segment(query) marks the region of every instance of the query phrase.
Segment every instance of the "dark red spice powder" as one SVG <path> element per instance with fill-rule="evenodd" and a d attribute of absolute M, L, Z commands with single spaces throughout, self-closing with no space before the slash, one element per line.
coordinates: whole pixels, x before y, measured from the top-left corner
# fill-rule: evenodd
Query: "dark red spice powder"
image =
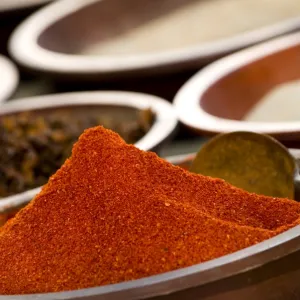
<path fill-rule="evenodd" d="M 248 193 L 234 187 L 221 180 L 192 174 L 159 158 L 155 154 L 141 151 L 131 145 L 126 145 L 118 135 L 101 127 L 86 130 L 73 149 L 72 156 L 50 180 L 43 190 L 27 207 L 22 210 L 0 230 L 0 294 L 20 294 L 69 290 L 110 284 L 165 272 L 203 262 L 241 249 L 269 238 L 299 223 L 300 204 L 292 200 L 271 198 Z"/>

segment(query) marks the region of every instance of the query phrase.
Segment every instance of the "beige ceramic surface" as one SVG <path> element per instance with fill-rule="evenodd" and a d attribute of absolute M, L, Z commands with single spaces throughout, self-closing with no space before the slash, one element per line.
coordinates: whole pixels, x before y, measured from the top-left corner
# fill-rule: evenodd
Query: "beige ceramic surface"
<path fill-rule="evenodd" d="M 189 127 L 199 132 L 214 133 L 236 131 L 255 131 L 270 134 L 284 138 L 300 136 L 300 95 L 299 83 L 300 77 L 300 32 L 272 40 L 236 53 L 219 60 L 196 74 L 180 89 L 174 99 L 174 103 L 180 120 Z"/>
<path fill-rule="evenodd" d="M 97 74 L 98 78 L 126 73 L 153 72 L 159 72 L 194 68 L 225 54 L 244 47 L 287 32 L 300 28 L 300 17 L 298 13 L 300 6 L 299 0 L 214 0 L 163 0 L 159 1 L 131 0 L 126 1 L 118 0 L 60 0 L 37 12 L 24 22 L 14 33 L 9 46 L 10 52 L 17 61 L 26 66 L 43 72 L 89 76 Z"/>
<path fill-rule="evenodd" d="M 189 152 L 191 153 L 175 155 L 165 157 L 166 160 L 175 165 L 181 166 L 185 168 L 186 170 L 187 168 L 188 170 L 197 154 L 196 152 Z M 299 158 L 300 160 L 300 150 L 298 149 L 288 149 L 290 153 L 298 162 L 298 164 L 300 163 Z"/>
<path fill-rule="evenodd" d="M 175 2 L 174 9 L 171 9 L 164 14 L 140 24 L 136 27 L 124 31 L 120 30 L 120 33 L 109 37 L 90 45 L 83 45 L 82 49 L 75 49 L 74 53 L 79 53 L 91 55 L 129 55 L 143 53 L 152 53 L 174 49 L 178 49 L 197 44 L 210 42 L 234 36 L 248 31 L 253 30 L 292 18 L 299 16 L 300 6 L 300 1 L 296 0 L 227 0 L 200 0 L 196 1 L 185 1 L 180 7 L 176 7 L 179 1 Z M 146 7 L 149 6 L 150 11 L 152 5 L 144 3 Z M 216 16 L 220 21 L 216 23 Z"/>
<path fill-rule="evenodd" d="M 286 83 L 280 84 L 269 91 L 259 102 L 254 105 L 244 117 L 243 119 L 247 121 L 260 121 L 267 122 L 290 121 L 300 121 L 300 80 L 295 80 Z"/>
<path fill-rule="evenodd" d="M 39 6 L 46 3 L 50 2 L 52 0 L 1 0 L 0 3 L 0 12 L 11 11 L 17 9 L 22 9 L 31 7 L 35 6 Z"/>
<path fill-rule="evenodd" d="M 19 80 L 19 74 L 17 69 L 13 63 L 5 57 L 1 55 L 0 56 L 0 103 L 10 97 L 16 88 L 18 84 Z"/>
<path fill-rule="evenodd" d="M 0 116 L 26 111 L 34 110 L 36 113 L 41 112 L 41 115 L 56 108 L 65 107 L 79 111 L 78 113 L 88 113 L 89 107 L 93 110 L 97 110 L 96 106 L 104 110 L 108 114 L 112 115 L 117 118 L 130 119 L 123 114 L 131 114 L 129 109 L 146 109 L 151 108 L 155 115 L 155 122 L 145 136 L 135 143 L 135 146 L 143 150 L 153 150 L 170 137 L 177 125 L 177 119 L 172 105 L 168 102 L 160 98 L 150 95 L 130 92 L 110 91 L 102 91 L 100 92 L 79 92 L 59 94 L 39 96 L 21 99 L 9 102 L 3 105 L 0 110 Z M 4 198 L 0 200 L 0 213 L 6 210 L 24 203 L 24 199 L 29 200 L 40 191 L 40 187 L 20 194 Z"/>

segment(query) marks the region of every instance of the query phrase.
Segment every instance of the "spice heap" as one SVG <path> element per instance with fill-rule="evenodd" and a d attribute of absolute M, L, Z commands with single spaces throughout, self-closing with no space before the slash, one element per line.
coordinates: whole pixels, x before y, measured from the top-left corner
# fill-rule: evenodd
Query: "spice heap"
<path fill-rule="evenodd" d="M 97 127 L 85 131 L 73 148 L 72 155 L 50 180 L 39 195 L 0 230 L 0 294 L 17 294 L 62 291 L 110 284 L 144 277 L 200 263 L 241 249 L 269 238 L 299 223 L 300 205 L 294 201 L 250 194 L 234 187 L 221 180 L 190 173 L 159 158 L 155 154 L 141 151 L 131 145 L 127 145 L 117 134 L 102 127 Z"/>
<path fill-rule="evenodd" d="M 151 110 L 137 110 L 133 116 L 136 114 L 135 118 L 131 121 L 120 120 L 102 115 L 97 106 L 94 113 L 88 112 L 88 118 L 86 113 L 76 114 L 74 109 L 62 108 L 56 111 L 51 111 L 44 115 L 33 112 L 26 112 L 0 118 L 0 197 L 5 197 L 25 191 L 45 184 L 50 176 L 60 167 L 71 153 L 72 146 L 76 141 L 84 129 L 100 125 L 118 132 L 128 143 L 135 143 L 148 132 L 153 122 L 154 116 Z"/>

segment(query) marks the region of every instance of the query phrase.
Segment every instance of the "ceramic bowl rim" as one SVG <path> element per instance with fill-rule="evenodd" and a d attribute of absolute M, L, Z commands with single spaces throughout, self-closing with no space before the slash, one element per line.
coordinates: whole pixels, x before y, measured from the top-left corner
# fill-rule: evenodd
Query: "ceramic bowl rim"
<path fill-rule="evenodd" d="M 22 1 L 21 3 L 16 2 L 11 4 L 4 7 L 1 7 L 0 5 L 0 13 L 7 12 L 11 12 L 15 10 L 17 10 L 24 9 L 41 5 L 49 2 L 53 0 L 26 0 L 26 2 Z"/>
<path fill-rule="evenodd" d="M 249 271 L 263 265 L 262 260 L 264 260 L 264 264 L 278 259 L 286 255 L 299 251 L 300 247 L 300 224 L 276 236 L 257 244 L 227 255 L 209 261 L 173 271 L 136 280 L 119 283 L 100 287 L 96 287 L 78 290 L 53 293 L 24 295 L 0 296 L 0 300 L 25 299 L 95 299 L 96 295 L 98 299 L 103 299 L 113 300 L 122 299 L 127 300 L 144 299 L 160 295 L 166 295 L 181 290 L 207 284 L 217 280 L 224 279 L 242 273 Z M 289 251 L 283 250 L 281 246 L 285 243 L 289 245 Z M 181 155 L 176 157 L 182 159 L 186 155 Z M 176 161 L 175 157 L 166 159 Z M 296 152 L 299 156 L 299 150 L 291 150 Z"/>
<path fill-rule="evenodd" d="M 272 134 L 296 133 L 300 131 L 300 121 L 284 122 L 256 122 L 233 120 L 217 117 L 210 114 L 202 109 L 200 104 L 206 91 L 214 84 L 229 74 L 251 63 L 268 56 L 294 46 L 300 45 L 300 32 L 274 39 L 240 51 L 220 59 L 208 66 L 198 72 L 187 81 L 179 90 L 174 97 L 173 102 L 180 121 L 187 126 L 196 130 L 213 133 L 237 131 L 253 131 L 261 133 Z"/>
<path fill-rule="evenodd" d="M 162 51 L 152 54 L 145 54 L 117 56 L 98 56 L 72 55 L 51 51 L 39 46 L 38 41 L 39 36 L 50 26 L 65 16 L 70 14 L 81 8 L 101 0 L 61 0 L 50 4 L 35 13 L 18 26 L 13 33 L 9 43 L 9 51 L 13 58 L 24 66 L 40 71 L 63 74 L 102 74 L 104 75 L 145 70 L 185 63 L 192 61 L 207 61 L 207 59 L 225 54 L 282 34 L 293 31 L 300 26 L 300 17 L 293 18 L 265 27 L 212 42 L 202 44 L 175 50 Z"/>
<path fill-rule="evenodd" d="M 155 148 L 172 135 L 178 124 L 177 117 L 171 103 L 161 98 L 152 95 L 134 92 L 112 91 L 89 91 L 87 92 L 75 92 L 44 95 L 25 98 L 16 100 L 3 104 L 0 111 L 0 116 L 12 113 L 16 113 L 29 110 L 39 110 L 56 108 L 61 107 L 84 106 L 85 107 L 90 105 L 126 107 L 130 107 L 140 109 L 144 109 L 151 108 L 156 116 L 154 123 L 151 128 L 140 140 L 135 143 L 135 146 L 143 150 L 148 151 Z M 27 201 L 23 199 L 31 199 L 42 189 L 39 187 L 14 195 L 0 199 L 0 212 L 15 207 L 20 206 Z"/>

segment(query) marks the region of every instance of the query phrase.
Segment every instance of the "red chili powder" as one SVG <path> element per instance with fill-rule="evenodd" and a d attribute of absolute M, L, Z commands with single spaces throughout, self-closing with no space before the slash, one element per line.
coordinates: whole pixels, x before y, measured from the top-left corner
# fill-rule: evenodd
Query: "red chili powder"
<path fill-rule="evenodd" d="M 221 180 L 192 174 L 161 159 L 154 153 L 141 151 L 131 145 L 127 145 L 117 134 L 100 127 L 86 130 L 73 149 L 72 156 L 50 180 L 43 190 L 27 207 L 22 210 L 0 230 L 0 294 L 20 294 L 69 290 L 110 284 L 144 277 L 200 263 L 244 248 L 269 238 L 299 223 L 300 204 L 292 200 L 271 198 L 248 193 L 232 186 Z"/>

